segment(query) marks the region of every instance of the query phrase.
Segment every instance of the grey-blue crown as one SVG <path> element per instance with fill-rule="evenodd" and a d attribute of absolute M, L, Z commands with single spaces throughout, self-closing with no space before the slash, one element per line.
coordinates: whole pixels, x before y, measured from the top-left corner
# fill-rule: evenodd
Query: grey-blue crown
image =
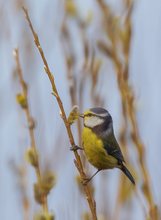
<path fill-rule="evenodd" d="M 105 117 L 108 116 L 110 116 L 109 112 L 105 109 L 100 107 L 96 107 L 94 108 L 90 108 L 90 111 L 97 115 Z"/>

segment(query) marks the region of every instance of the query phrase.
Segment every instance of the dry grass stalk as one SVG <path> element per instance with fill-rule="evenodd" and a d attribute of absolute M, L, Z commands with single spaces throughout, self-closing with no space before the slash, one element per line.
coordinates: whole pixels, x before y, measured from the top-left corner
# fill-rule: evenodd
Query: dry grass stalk
<path fill-rule="evenodd" d="M 152 219 L 156 220 L 158 219 L 156 206 L 154 202 L 148 171 L 147 167 L 145 163 L 145 147 L 140 137 L 136 117 L 136 112 L 134 104 L 135 99 L 132 87 L 129 84 L 129 73 L 128 69 L 129 61 L 129 55 L 131 39 L 131 15 L 133 6 L 133 2 L 130 0 L 124 2 L 125 7 L 128 13 L 125 20 L 123 30 L 117 25 L 113 28 L 109 26 L 112 22 L 115 16 L 111 12 L 109 8 L 103 0 L 98 0 L 105 21 L 109 22 L 106 29 L 107 35 L 111 43 L 110 47 L 102 43 L 98 44 L 99 48 L 106 54 L 108 58 L 110 58 L 113 63 L 116 70 L 118 84 L 121 96 L 122 102 L 122 106 L 123 114 L 125 121 L 125 126 L 123 130 L 124 135 L 126 131 L 126 124 L 128 120 L 131 125 L 132 129 L 131 134 L 131 138 L 137 150 L 139 158 L 140 169 L 143 177 L 143 193 L 149 205 L 149 214 Z M 122 63 L 119 57 L 119 51 L 115 48 L 119 48 L 119 44 L 117 43 L 121 43 L 122 47 L 122 54 L 124 58 L 124 63 Z M 119 32 L 120 34 L 120 38 L 118 41 Z M 125 141 L 123 136 L 121 140 Z"/>
<path fill-rule="evenodd" d="M 14 52 L 15 62 L 16 60 L 17 71 L 21 87 L 22 87 L 22 97 L 24 97 L 25 103 L 25 105 L 22 104 L 24 103 L 20 101 L 20 103 L 22 106 L 26 114 L 27 121 L 28 125 L 29 132 L 31 145 L 31 149 L 33 153 L 30 157 L 31 161 L 31 163 L 34 167 L 36 172 L 37 182 L 40 183 L 42 182 L 42 178 L 40 170 L 40 166 L 38 157 L 34 155 L 37 155 L 37 149 L 35 141 L 34 131 L 35 125 L 34 126 L 34 121 L 31 115 L 30 110 L 28 103 L 28 95 L 27 86 L 23 78 L 22 70 L 21 67 L 19 57 L 19 53 L 18 49 L 15 49 Z M 43 198 L 41 198 L 42 202 L 42 207 L 45 213 L 49 213 L 48 212 L 47 195 L 43 195 Z M 32 155 L 32 160 L 31 158 Z"/>
<path fill-rule="evenodd" d="M 42 60 L 44 64 L 44 69 L 46 73 L 47 74 L 51 84 L 53 92 L 53 94 L 55 97 L 59 106 L 61 112 L 61 116 L 64 122 L 67 132 L 71 146 L 74 147 L 76 146 L 73 135 L 71 129 L 70 125 L 68 122 L 64 108 L 63 104 L 60 97 L 55 84 L 54 77 L 51 72 L 49 68 L 48 63 L 46 59 L 43 51 L 40 44 L 38 36 L 34 30 L 34 29 L 29 16 L 28 13 L 27 9 L 23 8 L 23 10 L 24 12 L 30 28 L 32 32 L 36 46 L 41 56 Z M 93 220 L 97 220 L 96 209 L 96 204 L 93 198 L 88 185 L 83 185 L 83 186 L 89 206 L 91 211 L 92 217 Z M 83 168 L 82 162 L 79 153 L 76 151 L 74 151 L 75 160 L 74 161 L 75 165 L 77 168 L 79 172 L 82 179 L 86 179 L 87 178 Z"/>
<path fill-rule="evenodd" d="M 68 22 L 70 18 L 67 11 L 66 10 L 66 14 L 63 20 L 61 31 L 63 49 L 66 62 L 67 70 L 67 78 L 69 87 L 69 91 L 71 100 L 71 105 L 74 106 L 77 104 L 79 107 L 80 112 L 82 112 L 83 108 L 83 102 L 84 100 L 82 94 L 83 88 L 82 91 L 77 92 L 79 87 L 80 89 L 80 85 L 82 81 L 83 80 L 76 80 L 75 70 L 77 69 L 76 63 L 80 61 L 79 60 L 76 55 L 74 57 L 75 45 L 73 41 L 72 42 L 71 34 Z M 80 78 L 85 76 L 85 70 L 87 67 L 89 55 L 89 48 L 88 42 L 86 38 L 85 27 L 81 18 L 82 17 L 78 15 L 78 10 L 76 15 L 72 17 L 79 29 L 81 37 L 83 50 L 84 52 L 84 60 L 82 66 L 82 70 L 81 72 L 78 70 Z M 78 137 L 78 141 L 80 147 L 82 144 L 82 128 L 80 119 L 78 118 L 77 123 Z M 83 152 L 80 152 L 82 163 L 88 174 L 89 176 L 93 175 L 88 172 L 88 164 Z M 77 182 L 80 193 L 84 196 L 84 191 L 81 182 L 80 176 L 76 176 L 76 182 Z M 93 181 L 88 184 L 92 197 L 94 194 L 95 189 L 94 191 Z M 87 214 L 90 216 L 90 213 Z"/>

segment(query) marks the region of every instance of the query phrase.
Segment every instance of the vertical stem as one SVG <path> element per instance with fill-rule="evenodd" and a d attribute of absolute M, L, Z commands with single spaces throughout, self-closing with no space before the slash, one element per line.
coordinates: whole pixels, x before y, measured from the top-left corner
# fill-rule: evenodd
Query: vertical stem
<path fill-rule="evenodd" d="M 27 8 L 26 10 L 23 6 L 23 10 L 24 12 L 30 28 L 34 38 L 34 41 L 39 52 L 41 57 L 44 64 L 44 69 L 50 81 L 52 87 L 53 93 L 56 99 L 61 112 L 61 116 L 64 122 L 71 146 L 75 146 L 75 143 L 73 135 L 71 129 L 70 125 L 68 122 L 64 108 L 64 107 L 58 92 L 57 89 L 55 82 L 54 77 L 52 74 L 48 65 L 48 63 L 45 56 L 40 44 L 38 36 L 34 30 L 34 29 L 29 16 L 28 13 Z M 88 185 L 83 185 L 83 186 L 89 206 L 91 211 L 92 217 L 93 220 L 97 220 L 96 208 L 96 204 L 93 198 Z M 80 157 L 77 151 L 74 151 L 75 161 L 74 161 L 77 168 L 79 172 L 82 179 L 83 179 L 87 178 L 83 168 L 82 162 Z"/>
<path fill-rule="evenodd" d="M 28 102 L 28 95 L 27 86 L 23 78 L 22 70 L 21 67 L 19 59 L 19 53 L 18 49 L 15 49 L 14 52 L 15 58 L 17 69 L 18 76 L 19 78 L 20 84 L 22 88 L 23 95 L 26 101 L 26 107 L 24 109 L 26 115 L 28 126 L 30 139 L 31 149 L 32 147 L 36 156 L 37 153 L 37 149 L 35 140 L 34 131 L 34 121 L 31 115 Z M 37 180 L 40 184 L 42 182 L 42 178 L 41 176 L 39 160 L 38 161 L 37 166 L 35 166 L 35 169 Z M 45 194 L 42 199 L 43 201 L 42 205 L 44 212 L 48 212 L 47 196 Z"/>

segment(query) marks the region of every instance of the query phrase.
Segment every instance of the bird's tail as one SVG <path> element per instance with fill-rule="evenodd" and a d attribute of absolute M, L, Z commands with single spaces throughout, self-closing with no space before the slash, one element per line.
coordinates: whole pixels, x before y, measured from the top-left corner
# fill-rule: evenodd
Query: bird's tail
<path fill-rule="evenodd" d="M 123 165 L 122 163 L 120 168 L 123 173 L 128 177 L 131 182 L 135 185 L 135 181 L 129 170 L 126 168 L 124 164 Z"/>

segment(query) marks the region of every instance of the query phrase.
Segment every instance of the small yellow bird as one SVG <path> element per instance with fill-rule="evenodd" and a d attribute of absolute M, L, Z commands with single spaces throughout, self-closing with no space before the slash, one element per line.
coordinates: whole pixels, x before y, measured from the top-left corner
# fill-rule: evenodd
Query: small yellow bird
<path fill-rule="evenodd" d="M 83 145 L 84 151 L 88 161 L 95 167 L 98 169 L 96 173 L 90 178 L 87 181 L 87 182 L 91 180 L 99 171 L 106 169 L 119 168 L 129 179 L 135 185 L 135 181 L 133 177 L 129 171 L 125 166 L 124 163 L 125 161 L 118 143 L 115 137 L 113 129 L 113 123 L 112 118 L 108 111 L 102 108 L 98 107 L 96 108 L 92 108 L 86 111 L 85 111 L 83 115 L 79 116 L 84 118 L 84 126 L 82 136 Z"/>

